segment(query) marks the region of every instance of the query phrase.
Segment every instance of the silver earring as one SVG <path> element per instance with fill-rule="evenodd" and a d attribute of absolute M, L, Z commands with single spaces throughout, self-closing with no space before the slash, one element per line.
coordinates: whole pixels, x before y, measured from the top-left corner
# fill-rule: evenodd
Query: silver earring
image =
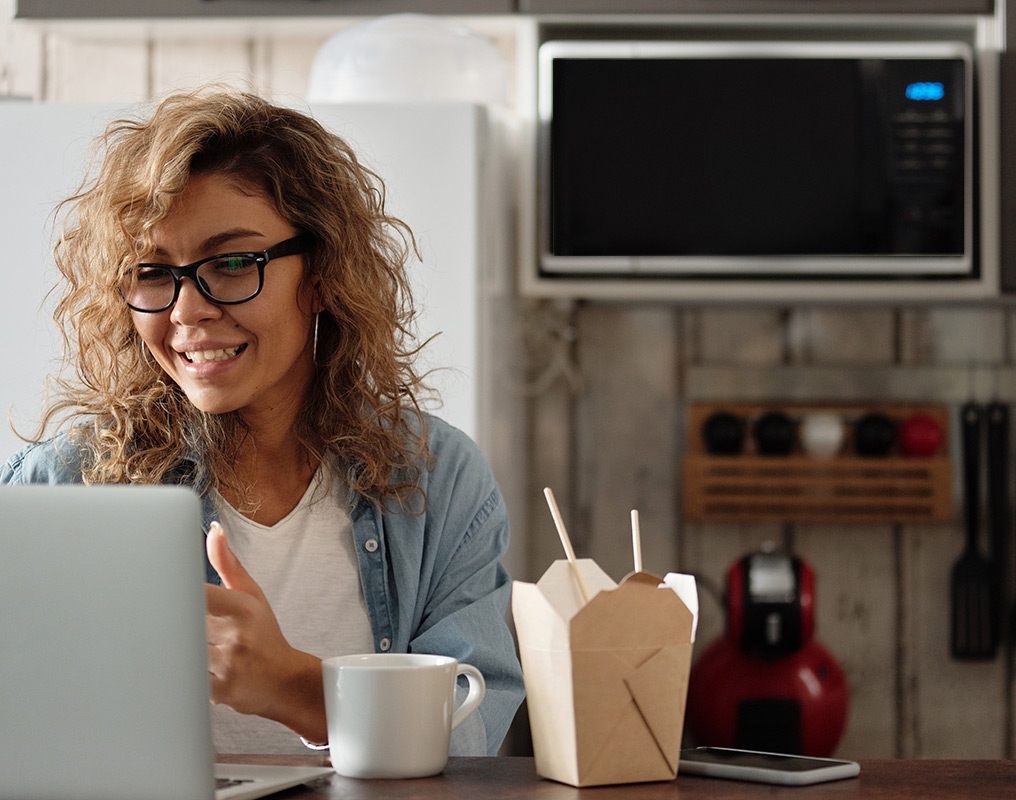
<path fill-rule="evenodd" d="M 316 364 L 317 359 L 318 331 L 320 312 L 315 314 L 315 319 L 313 337 L 312 358 Z"/>

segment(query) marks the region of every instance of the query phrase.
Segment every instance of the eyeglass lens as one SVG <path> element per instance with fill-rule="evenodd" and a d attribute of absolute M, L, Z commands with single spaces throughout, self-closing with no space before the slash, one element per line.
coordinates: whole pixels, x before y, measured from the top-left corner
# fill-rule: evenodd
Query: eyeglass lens
<path fill-rule="evenodd" d="M 257 261 L 251 257 L 240 255 L 231 255 L 203 262 L 196 270 L 195 279 L 203 293 L 212 300 L 227 303 L 234 303 L 251 298 L 259 292 L 261 277 Z M 176 281 L 170 270 L 153 265 L 143 265 L 137 269 L 125 280 L 121 290 L 126 300 L 132 307 L 143 310 L 160 310 L 172 304 L 176 290 Z"/>

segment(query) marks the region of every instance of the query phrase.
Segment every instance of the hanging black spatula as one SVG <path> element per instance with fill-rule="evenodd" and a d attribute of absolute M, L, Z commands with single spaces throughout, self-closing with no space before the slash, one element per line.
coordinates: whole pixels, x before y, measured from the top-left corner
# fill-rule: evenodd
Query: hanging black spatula
<path fill-rule="evenodd" d="M 952 569 L 952 655 L 958 659 L 991 659 L 994 655 L 992 609 L 992 570 L 989 562 L 981 553 L 978 542 L 980 525 L 981 483 L 981 444 L 983 412 L 976 403 L 966 403 L 961 410 L 961 419 L 966 548 Z"/>

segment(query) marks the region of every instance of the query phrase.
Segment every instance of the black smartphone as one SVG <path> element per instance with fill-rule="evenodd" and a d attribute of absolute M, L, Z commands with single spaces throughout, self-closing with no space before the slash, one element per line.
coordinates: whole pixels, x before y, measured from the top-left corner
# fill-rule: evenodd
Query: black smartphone
<path fill-rule="evenodd" d="M 860 770 L 859 764 L 853 761 L 812 757 L 719 747 L 701 747 L 681 751 L 678 773 L 756 782 L 789 785 L 805 785 L 854 777 L 858 775 Z"/>

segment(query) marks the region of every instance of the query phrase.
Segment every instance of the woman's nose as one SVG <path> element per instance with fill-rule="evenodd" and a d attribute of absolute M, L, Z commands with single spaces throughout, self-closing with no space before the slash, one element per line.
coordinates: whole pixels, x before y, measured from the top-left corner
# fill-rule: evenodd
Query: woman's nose
<path fill-rule="evenodd" d="M 193 325 L 205 320 L 218 318 L 221 314 L 221 308 L 215 303 L 207 299 L 198 289 L 194 282 L 188 278 L 181 278 L 179 294 L 175 303 L 171 310 L 171 322 L 182 325 Z"/>

